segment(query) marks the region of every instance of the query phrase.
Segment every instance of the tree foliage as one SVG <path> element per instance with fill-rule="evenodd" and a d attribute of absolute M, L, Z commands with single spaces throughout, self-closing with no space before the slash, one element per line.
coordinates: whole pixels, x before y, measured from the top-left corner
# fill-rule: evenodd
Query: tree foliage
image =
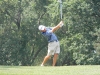
<path fill-rule="evenodd" d="M 53 26 L 57 25 L 60 20 L 60 11 L 59 2 L 56 1 L 58 0 L 1 0 L 0 3 L 0 65 L 39 65 L 42 61 L 47 52 L 47 41 L 41 34 L 38 29 L 38 27 L 41 23 L 42 24 L 46 26 Z M 59 39 L 61 46 L 61 51 L 57 64 L 60 65 L 84 65 L 91 64 L 93 65 L 100 64 L 100 17 L 100 1 L 98 0 L 61 0 L 63 1 L 62 6 L 63 4 L 63 16 L 64 26 L 59 30 L 56 33 Z M 50 65 L 51 61 L 51 59 L 49 64 L 49 61 L 47 65 Z"/>

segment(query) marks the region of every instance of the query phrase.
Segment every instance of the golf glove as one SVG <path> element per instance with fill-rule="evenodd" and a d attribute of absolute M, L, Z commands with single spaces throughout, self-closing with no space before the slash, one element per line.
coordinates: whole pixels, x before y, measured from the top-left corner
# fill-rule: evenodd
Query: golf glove
<path fill-rule="evenodd" d="M 63 24 L 60 24 L 60 28 L 61 27 L 65 24 L 61 23 Z"/>

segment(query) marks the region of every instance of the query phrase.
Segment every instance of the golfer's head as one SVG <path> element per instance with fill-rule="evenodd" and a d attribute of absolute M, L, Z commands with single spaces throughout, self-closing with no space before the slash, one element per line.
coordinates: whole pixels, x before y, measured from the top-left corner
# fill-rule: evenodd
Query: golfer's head
<path fill-rule="evenodd" d="M 46 30 L 44 25 L 39 25 L 38 29 L 42 32 L 45 32 Z"/>

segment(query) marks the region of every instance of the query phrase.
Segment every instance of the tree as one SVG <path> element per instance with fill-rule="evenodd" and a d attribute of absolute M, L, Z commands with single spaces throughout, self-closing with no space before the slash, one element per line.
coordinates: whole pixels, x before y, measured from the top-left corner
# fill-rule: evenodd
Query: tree
<path fill-rule="evenodd" d="M 65 19 L 63 20 L 67 23 L 64 25 L 68 25 L 65 27 L 68 27 L 67 32 L 68 35 L 66 36 L 67 35 L 63 35 L 67 37 L 62 39 L 62 44 L 64 48 L 63 49 L 64 51 L 65 52 L 63 53 L 62 53 L 64 57 L 61 61 L 62 63 L 62 65 L 67 64 L 67 65 L 78 64 L 82 64 L 80 65 L 87 64 L 95 64 L 94 61 L 95 63 L 94 59 L 95 61 L 94 54 L 94 48 L 93 43 L 96 39 L 96 38 L 92 33 L 96 32 L 95 31 L 96 26 L 97 28 L 96 24 L 97 22 L 94 17 L 91 16 L 92 13 L 93 15 L 93 8 L 91 8 L 91 1 L 81 0 L 82 1 L 78 0 L 79 1 L 76 0 L 72 1 L 65 2 L 62 4 L 66 4 L 64 6 L 64 12 L 68 11 L 66 12 L 68 13 L 64 13 L 64 15 Z M 66 52 L 66 54 L 64 54 L 65 53 Z"/>
<path fill-rule="evenodd" d="M 47 52 L 47 42 L 43 36 L 41 34 L 38 29 L 39 24 L 42 24 L 46 26 L 55 26 L 60 20 L 59 2 L 56 1 L 58 0 L 1 0 L 0 3 L 0 50 L 0 64 L 3 65 L 39 65 L 43 59 Z M 72 0 L 63 0 L 63 4 L 62 2 L 63 8 L 63 16 L 64 26 L 59 30 L 56 33 L 60 42 L 61 46 L 61 52 L 59 56 L 59 59 L 57 63 L 59 65 L 74 65 L 96 64 L 100 64 L 100 57 L 99 40 L 100 34 L 99 36 L 100 28 L 100 16 L 99 18 L 100 1 L 98 0 Z M 50 64 L 49 62 L 48 65 Z"/>

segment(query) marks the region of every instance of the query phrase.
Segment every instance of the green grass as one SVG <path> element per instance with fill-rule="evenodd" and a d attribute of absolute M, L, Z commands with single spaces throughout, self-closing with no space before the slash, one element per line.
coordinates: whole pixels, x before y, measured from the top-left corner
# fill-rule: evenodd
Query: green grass
<path fill-rule="evenodd" d="M 52 67 L 48 66 L 49 67 L 45 66 L 47 67 L 35 66 L 0 66 L 0 75 L 100 75 L 100 66 L 98 65 L 89 65 L 91 66 L 87 65 L 89 66 L 62 66 L 54 67 L 50 66 Z"/>

